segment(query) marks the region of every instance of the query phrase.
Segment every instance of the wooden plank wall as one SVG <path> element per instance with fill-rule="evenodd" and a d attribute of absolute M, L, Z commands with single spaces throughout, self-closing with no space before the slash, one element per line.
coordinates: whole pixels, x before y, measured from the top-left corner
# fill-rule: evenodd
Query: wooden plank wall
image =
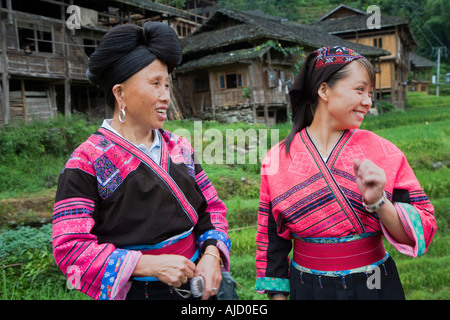
<path fill-rule="evenodd" d="M 13 123 L 21 122 L 25 119 L 26 121 L 37 120 L 48 120 L 53 117 L 53 112 L 52 107 L 53 105 L 50 93 L 49 91 L 25 91 L 25 97 L 23 96 L 22 91 L 10 91 L 10 122 Z"/>

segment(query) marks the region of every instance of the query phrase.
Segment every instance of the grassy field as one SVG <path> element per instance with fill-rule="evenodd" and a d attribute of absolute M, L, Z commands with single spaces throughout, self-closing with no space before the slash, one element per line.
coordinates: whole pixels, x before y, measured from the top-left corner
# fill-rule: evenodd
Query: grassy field
<path fill-rule="evenodd" d="M 414 93 L 408 93 L 408 110 L 389 113 L 366 119 L 362 128 L 371 130 L 393 142 L 404 151 L 422 186 L 435 206 L 438 230 L 428 252 L 423 256 L 415 259 L 401 255 L 386 242 L 386 248 L 396 261 L 407 299 L 427 300 L 431 299 L 448 300 L 450 296 L 450 235 L 448 229 L 450 218 L 450 97 L 437 97 Z M 12 128 L 0 131 L 0 199 L 45 193 L 54 189 L 58 174 L 74 147 L 97 127 L 98 123 L 88 123 L 80 117 L 71 120 L 60 119 L 53 123 L 32 125 L 16 130 Z M 0 299 L 85 299 L 85 295 L 66 289 L 65 280 L 54 264 L 51 252 L 51 226 L 47 224 L 40 228 L 22 227 L 9 228 L 4 217 L 8 212 L 0 208 L 0 222 L 4 223 L 0 231 Z M 232 243 L 232 255 L 231 274 L 237 280 L 240 300 L 266 299 L 265 295 L 254 294 L 255 268 L 255 241 L 259 188 L 259 175 L 260 163 L 250 163 L 248 154 L 244 164 L 202 164 L 228 209 L 229 232 Z M 281 140 L 289 133 L 290 125 L 281 125 L 267 130 L 265 126 L 255 126 L 244 124 L 225 125 L 214 122 L 203 122 L 202 133 L 216 129 L 214 142 L 223 148 L 223 154 L 227 154 L 226 130 L 267 131 L 269 139 L 277 133 Z M 195 123 L 191 121 L 175 121 L 165 124 L 166 130 L 183 132 L 192 138 L 191 143 L 197 143 L 202 150 L 210 148 L 213 140 L 204 136 L 201 141 L 196 140 L 194 129 Z M 251 143 L 247 141 L 243 146 L 248 150 Z"/>

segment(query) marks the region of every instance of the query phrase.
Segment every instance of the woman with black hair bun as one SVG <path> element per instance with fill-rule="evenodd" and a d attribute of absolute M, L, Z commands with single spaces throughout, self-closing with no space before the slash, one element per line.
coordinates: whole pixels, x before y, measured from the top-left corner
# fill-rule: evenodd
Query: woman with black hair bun
<path fill-rule="evenodd" d="M 230 241 L 227 233 L 226 208 L 200 165 L 194 162 L 194 151 L 187 140 L 163 129 L 170 100 L 170 74 L 181 59 L 181 48 L 176 34 L 166 23 L 148 22 L 141 27 L 130 24 L 114 27 L 104 37 L 96 51 L 92 54 L 86 75 L 91 83 L 104 90 L 108 106 L 115 110 L 112 119 L 106 119 L 100 128 L 74 151 L 60 175 L 53 213 L 53 249 L 56 262 L 73 286 L 94 299 L 181 299 L 192 298 L 211 299 L 217 295 L 222 277 L 221 271 L 229 269 Z"/>

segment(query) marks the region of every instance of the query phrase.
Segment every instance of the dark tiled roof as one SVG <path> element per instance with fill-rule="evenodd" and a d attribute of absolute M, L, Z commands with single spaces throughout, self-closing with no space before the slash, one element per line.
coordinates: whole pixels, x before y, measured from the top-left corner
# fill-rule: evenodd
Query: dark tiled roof
<path fill-rule="evenodd" d="M 185 11 L 169 6 L 147 0 L 115 0 L 118 2 L 137 7 L 146 9 L 152 11 L 170 15 L 171 16 L 181 17 L 182 18 L 189 19 L 190 15 Z"/>
<path fill-rule="evenodd" d="M 388 55 L 389 52 L 378 48 L 352 43 L 332 35 L 316 26 L 310 25 L 303 25 L 291 22 L 278 18 L 265 15 L 260 12 L 245 12 L 228 9 L 218 9 L 214 15 L 195 33 L 187 37 L 182 40 L 183 50 L 183 54 L 188 54 L 197 53 L 219 48 L 228 45 L 252 41 L 259 39 L 263 41 L 268 39 L 289 42 L 293 45 L 298 45 L 302 46 L 307 50 L 318 48 L 324 46 L 333 46 L 338 45 L 350 47 L 365 56 L 370 57 L 384 55 Z M 235 25 L 225 28 L 220 28 L 214 29 L 216 23 L 219 25 L 227 20 L 235 21 Z"/>
<path fill-rule="evenodd" d="M 341 4 L 334 9 L 329 12 L 322 17 L 317 20 L 320 21 L 321 21 L 326 19 L 333 14 L 338 11 L 340 11 L 343 9 L 347 11 L 348 12 L 352 12 L 353 14 L 360 15 L 365 15 L 366 13 L 362 11 L 344 4 Z"/>
<path fill-rule="evenodd" d="M 328 19 L 316 22 L 311 25 L 319 26 L 324 30 L 332 34 L 336 34 L 341 33 L 348 31 L 356 31 L 369 30 L 367 26 L 367 19 L 371 16 L 368 14 L 364 15 L 357 15 L 351 16 L 335 19 Z M 409 25 L 407 19 L 400 17 L 394 17 L 383 14 L 381 14 L 380 19 L 380 27 L 384 28 L 403 25 Z"/>
<path fill-rule="evenodd" d="M 410 61 L 413 68 L 430 68 L 435 66 L 435 64 L 434 62 L 427 59 L 416 54 L 412 52 L 411 52 L 409 58 L 410 56 Z"/>
<path fill-rule="evenodd" d="M 221 65 L 223 64 L 238 63 L 249 63 L 253 59 L 263 56 L 266 52 L 270 50 L 269 46 L 258 50 L 254 48 L 244 49 L 214 54 L 209 55 L 196 60 L 192 60 L 184 64 L 179 67 L 177 67 L 177 71 L 187 71 L 195 69 Z"/>
<path fill-rule="evenodd" d="M 265 30 L 255 25 L 245 24 L 241 24 L 222 29 L 197 33 L 194 35 L 181 39 L 181 43 L 183 47 L 183 54 L 195 53 L 196 52 L 210 50 L 245 41 L 249 41 L 266 36 Z"/>

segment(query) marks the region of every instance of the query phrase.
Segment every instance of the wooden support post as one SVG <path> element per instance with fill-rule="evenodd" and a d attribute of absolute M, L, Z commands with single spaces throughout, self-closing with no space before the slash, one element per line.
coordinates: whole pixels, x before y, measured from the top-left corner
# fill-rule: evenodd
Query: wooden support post
<path fill-rule="evenodd" d="M 264 116 L 265 122 L 267 127 L 269 127 L 269 121 L 268 108 L 267 97 L 266 88 L 264 85 Z"/>
<path fill-rule="evenodd" d="M 2 75 L 2 83 L 0 92 L 2 95 L 3 116 L 3 124 L 9 124 L 10 114 L 10 108 L 9 87 L 9 78 L 8 74 L 4 72 Z"/>
<path fill-rule="evenodd" d="M 267 88 L 269 85 L 269 73 L 271 69 L 271 57 L 270 50 L 265 54 L 267 55 L 268 65 L 267 74 L 264 74 L 264 67 L 263 70 L 263 79 L 266 79 L 263 81 L 264 93 L 264 116 L 265 122 L 267 127 L 269 127 L 269 123 L 268 104 L 268 99 Z"/>
<path fill-rule="evenodd" d="M 212 72 L 209 72 L 210 93 L 211 99 L 211 105 L 213 117 L 213 120 L 215 120 L 216 113 L 215 98 L 215 91 L 214 89 L 216 85 L 216 80 L 215 80 Z M 203 115 L 202 116 L 203 118 Z"/>
<path fill-rule="evenodd" d="M 4 22 L 0 21 L 1 25 L 0 26 L 0 30 L 1 34 L 0 41 L 1 56 L 2 78 L 1 77 L 2 85 L 2 91 L 3 113 L 3 121 L 4 125 L 9 124 L 10 116 L 10 112 L 9 79 L 7 60 L 6 31 L 6 27 Z M 10 5 L 10 2 L 7 3 Z M 7 7 L 10 8 L 10 6 Z"/>
<path fill-rule="evenodd" d="M 71 113 L 71 96 L 70 79 L 66 77 L 64 81 L 64 102 L 65 100 L 64 107 L 64 114 L 65 116 L 69 116 Z"/>
<path fill-rule="evenodd" d="M 25 84 L 23 79 L 21 79 L 21 88 L 22 100 L 22 104 L 24 112 L 24 115 L 25 123 L 28 124 L 28 113 L 26 99 L 26 95 Z"/>

